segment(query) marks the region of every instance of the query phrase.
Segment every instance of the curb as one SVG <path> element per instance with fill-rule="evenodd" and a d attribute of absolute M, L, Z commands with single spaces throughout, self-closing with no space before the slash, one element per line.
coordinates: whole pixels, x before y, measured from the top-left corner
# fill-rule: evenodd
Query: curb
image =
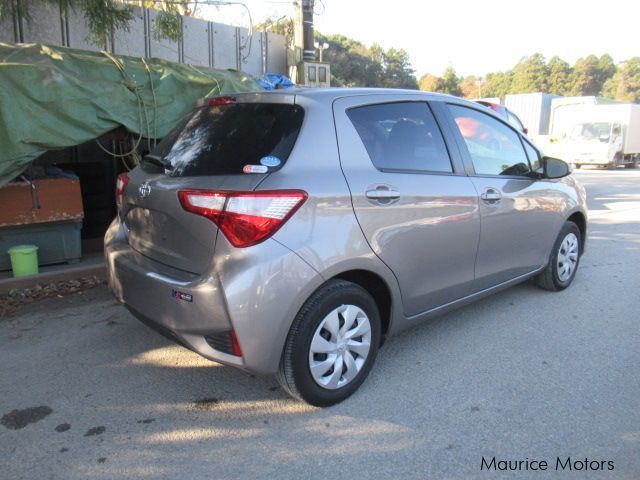
<path fill-rule="evenodd" d="M 12 290 L 32 287 L 38 284 L 46 284 L 77 279 L 83 277 L 97 276 L 100 279 L 106 279 L 106 265 L 103 263 L 96 263 L 88 265 L 71 266 L 53 271 L 45 272 L 35 275 L 16 278 L 8 278 L 0 279 L 0 294 L 7 294 Z"/>

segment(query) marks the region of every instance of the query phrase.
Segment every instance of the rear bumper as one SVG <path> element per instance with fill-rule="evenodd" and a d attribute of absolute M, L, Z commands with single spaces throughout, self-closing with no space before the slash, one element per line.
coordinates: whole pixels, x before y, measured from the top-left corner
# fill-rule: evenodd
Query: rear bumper
<path fill-rule="evenodd" d="M 205 335 L 232 330 L 232 326 L 225 308 L 218 280 L 212 276 L 203 278 L 193 274 L 172 268 L 143 256 L 129 246 L 124 235 L 124 229 L 116 218 L 105 238 L 105 253 L 108 269 L 108 284 L 117 299 L 125 305 L 133 315 L 168 338 L 192 350 L 209 359 L 236 366 L 245 367 L 243 358 L 215 350 L 204 339 Z M 180 298 L 176 293 L 190 295 L 191 302 Z"/>
<path fill-rule="evenodd" d="M 322 281 L 319 275 L 295 254 L 272 239 L 248 249 L 233 249 L 224 238 L 217 240 L 215 266 L 211 272 L 201 276 L 173 268 L 145 257 L 130 247 L 126 239 L 124 228 L 116 218 L 105 235 L 105 254 L 107 265 L 109 286 L 114 294 L 137 318 L 163 335 L 208 359 L 258 373 L 276 373 L 285 340 L 294 317 L 308 296 Z M 235 331 L 243 356 L 236 356 L 213 348 L 204 337 L 231 331 Z"/>

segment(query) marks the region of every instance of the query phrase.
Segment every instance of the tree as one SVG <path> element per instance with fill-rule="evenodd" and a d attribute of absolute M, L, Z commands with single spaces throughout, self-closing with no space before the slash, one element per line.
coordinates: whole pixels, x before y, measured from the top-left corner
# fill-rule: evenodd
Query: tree
<path fill-rule="evenodd" d="M 459 86 L 461 91 L 461 96 L 468 99 L 479 98 L 483 95 L 483 87 L 485 83 L 482 79 L 477 77 L 473 75 L 470 75 L 460 82 Z"/>
<path fill-rule="evenodd" d="M 154 9 L 159 11 L 153 26 L 154 30 L 153 35 L 157 39 L 167 38 L 174 41 L 180 41 L 182 34 L 182 23 L 181 16 L 192 16 L 196 13 L 197 5 L 197 1 L 189 0 L 169 0 L 165 1 L 159 0 L 144 0 L 145 7 Z"/>
<path fill-rule="evenodd" d="M 577 61 L 573 69 L 568 63 L 557 56 L 552 57 L 547 64 L 542 54 L 535 52 L 532 56 L 524 57 L 511 70 L 487 73 L 484 81 L 473 75 L 462 78 L 458 78 L 451 66 L 441 78 L 431 74 L 422 75 L 419 84 L 421 90 L 444 92 L 471 98 L 482 96 L 503 98 L 508 94 L 515 93 L 544 92 L 559 95 L 605 95 L 619 100 L 640 102 L 640 56 L 630 59 L 617 69 L 613 59 L 608 53 L 601 56 L 590 55 Z M 479 86 L 477 81 L 483 81 Z"/>
<path fill-rule="evenodd" d="M 640 102 L 640 57 L 633 57 L 622 64 L 613 77 L 606 81 L 603 90 L 603 94 L 617 100 L 636 103 Z"/>
<path fill-rule="evenodd" d="M 463 92 L 460 87 L 462 79 L 458 77 L 453 67 L 448 67 L 444 72 L 442 78 L 431 74 L 426 74 L 421 77 L 419 84 L 420 90 L 444 93 L 457 96 L 462 96 Z"/>
<path fill-rule="evenodd" d="M 462 96 L 462 91 L 459 85 L 460 83 L 460 79 L 457 75 L 455 69 L 452 67 L 447 67 L 445 70 L 443 75 L 440 79 L 437 91 L 439 92 L 448 94 L 456 96 Z"/>
<path fill-rule="evenodd" d="M 384 72 L 382 78 L 382 82 L 381 86 L 385 87 L 398 88 L 417 89 L 418 85 L 415 76 L 415 72 L 411 67 L 409 56 L 407 52 L 403 49 L 399 49 L 389 48 L 383 55 L 384 62 L 383 67 Z"/>
<path fill-rule="evenodd" d="M 510 89 L 514 93 L 546 92 L 548 88 L 547 80 L 548 74 L 548 70 L 545 59 L 541 53 L 534 53 L 532 56 L 523 58 L 514 68 L 512 84 Z"/>
<path fill-rule="evenodd" d="M 361 43 L 342 35 L 333 35 L 325 36 L 321 34 L 316 35 L 318 42 L 329 43 L 329 48 L 324 51 L 324 60 L 331 64 L 332 79 L 332 83 L 338 86 L 379 86 L 380 79 L 379 76 L 382 71 L 382 67 L 379 63 L 376 66 L 374 61 L 367 56 L 367 48 Z"/>
<path fill-rule="evenodd" d="M 599 59 L 594 55 L 590 55 L 586 57 L 578 59 L 573 69 L 573 73 L 571 79 L 571 95 L 580 95 L 595 96 L 600 94 L 606 81 L 614 75 L 615 71 L 615 66 L 612 58 L 608 55 L 604 55 Z"/>
<path fill-rule="evenodd" d="M 385 51 L 377 44 L 368 47 L 361 43 L 342 35 L 326 35 L 316 33 L 317 42 L 328 43 L 330 47 L 324 51 L 324 59 L 331 64 L 332 76 L 332 83 L 339 86 L 389 87 L 394 88 L 417 88 L 417 83 L 408 54 L 405 50 L 391 48 Z"/>
<path fill-rule="evenodd" d="M 617 70 L 615 63 L 612 57 L 608 54 L 604 54 L 598 59 L 598 64 L 599 76 L 598 81 L 604 86 L 605 82 L 614 76 Z"/>
<path fill-rule="evenodd" d="M 502 98 L 507 94 L 512 93 L 513 72 L 511 70 L 504 72 L 500 72 L 490 73 L 486 75 L 486 83 L 483 94 L 487 97 L 497 97 Z"/>
<path fill-rule="evenodd" d="M 269 32 L 279 34 L 285 36 L 287 46 L 293 45 L 294 37 L 294 22 L 292 17 L 282 17 L 280 18 L 269 18 L 262 22 L 254 25 L 254 30 Z"/>
<path fill-rule="evenodd" d="M 556 95 L 564 95 L 568 94 L 571 88 L 570 78 L 571 79 L 572 70 L 569 64 L 557 56 L 553 56 L 547 64 L 548 70 L 548 85 L 547 92 Z"/>
<path fill-rule="evenodd" d="M 439 83 L 439 78 L 432 74 L 427 73 L 422 76 L 419 81 L 419 89 L 423 91 L 428 91 L 433 92 L 437 91 L 439 86 L 438 81 Z"/>

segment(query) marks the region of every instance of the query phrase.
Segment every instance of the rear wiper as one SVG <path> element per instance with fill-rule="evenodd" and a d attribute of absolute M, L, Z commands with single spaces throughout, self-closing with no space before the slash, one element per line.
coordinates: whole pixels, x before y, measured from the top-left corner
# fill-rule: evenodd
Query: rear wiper
<path fill-rule="evenodd" d="M 156 165 L 162 168 L 167 168 L 168 164 L 164 162 L 162 158 L 156 155 L 154 155 L 148 154 L 144 156 L 143 160 Z"/>

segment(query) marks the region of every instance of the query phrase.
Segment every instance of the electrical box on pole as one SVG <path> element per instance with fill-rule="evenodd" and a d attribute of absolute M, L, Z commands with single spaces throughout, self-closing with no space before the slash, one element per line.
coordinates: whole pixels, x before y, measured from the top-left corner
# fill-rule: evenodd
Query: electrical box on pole
<path fill-rule="evenodd" d="M 294 24 L 294 46 L 296 51 L 301 53 L 292 65 L 290 72 L 291 77 L 295 79 L 297 83 L 312 87 L 330 87 L 330 64 L 316 60 L 316 50 L 314 44 L 314 28 L 313 24 L 314 0 L 299 0 L 296 4 L 296 14 Z"/>

